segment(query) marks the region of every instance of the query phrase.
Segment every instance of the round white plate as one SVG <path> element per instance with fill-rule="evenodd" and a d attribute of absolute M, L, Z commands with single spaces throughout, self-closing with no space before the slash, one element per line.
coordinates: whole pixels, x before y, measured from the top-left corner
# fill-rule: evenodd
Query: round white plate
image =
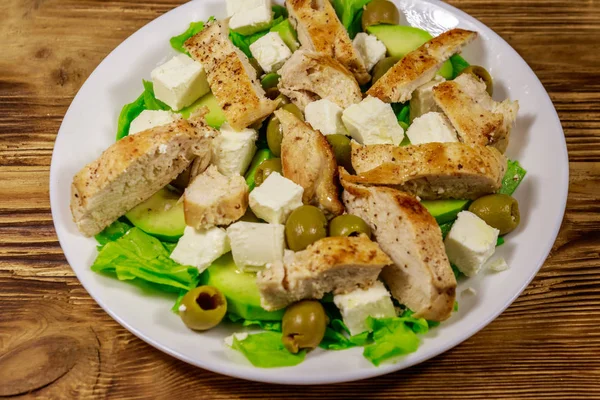
<path fill-rule="evenodd" d="M 174 297 L 143 293 L 138 287 L 94 273 L 89 269 L 96 255 L 96 242 L 79 234 L 72 220 L 69 208 L 71 178 L 84 166 L 96 158 L 115 141 L 117 118 L 123 105 L 134 100 L 142 91 L 142 78 L 148 79 L 153 68 L 175 54 L 169 44 L 169 38 L 184 31 L 191 21 L 225 17 L 225 0 L 201 0 L 187 3 L 154 20 L 127 39 L 102 62 L 85 83 L 70 106 L 58 134 L 51 165 L 50 187 L 52 212 L 57 233 L 67 259 L 82 284 L 99 305 L 126 329 L 153 346 L 183 361 L 216 372 L 245 379 L 284 384 L 312 384 L 351 381 L 380 375 L 408 367 L 440 354 L 467 339 L 496 318 L 526 287 L 545 260 L 558 233 L 565 207 L 568 188 L 568 159 L 563 131 L 550 99 L 536 76 L 520 56 L 501 38 L 480 22 L 455 8 L 438 1 L 396 0 L 410 24 L 426 29 L 435 35 L 457 26 L 479 32 L 479 38 L 464 51 L 463 56 L 472 63 L 485 66 L 495 79 L 495 97 L 498 101 L 507 97 L 520 102 L 519 118 L 507 154 L 512 159 L 518 159 L 529 173 L 515 195 L 519 201 L 522 218 L 520 228 L 506 237 L 507 241 L 495 254 L 508 260 L 510 270 L 497 274 L 481 273 L 475 278 L 462 281 L 456 294 L 461 309 L 448 320 L 423 337 L 419 350 L 393 364 L 375 367 L 362 357 L 362 348 L 339 351 L 312 351 L 300 366 L 277 369 L 260 369 L 230 361 L 222 350 L 223 337 L 232 333 L 232 327 L 225 326 L 200 334 L 188 330 L 170 310 Z M 467 287 L 473 287 L 478 294 L 468 296 L 460 294 Z"/>

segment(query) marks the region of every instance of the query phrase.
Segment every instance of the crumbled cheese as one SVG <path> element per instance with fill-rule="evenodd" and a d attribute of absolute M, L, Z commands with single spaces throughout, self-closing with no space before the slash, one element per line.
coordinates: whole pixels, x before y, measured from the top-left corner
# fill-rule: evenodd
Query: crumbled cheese
<path fill-rule="evenodd" d="M 227 346 L 232 347 L 233 343 L 234 337 L 239 341 L 243 341 L 244 340 L 248 337 L 248 333 L 244 332 L 240 332 L 242 333 L 235 333 L 231 335 L 224 338 L 224 341 Z"/>
<path fill-rule="evenodd" d="M 503 257 L 499 257 L 489 262 L 487 268 L 492 271 L 495 272 L 501 272 L 509 269 L 509 267 L 506 261 Z"/>
<path fill-rule="evenodd" d="M 478 293 L 477 292 L 474 288 L 470 287 L 467 288 L 461 292 L 461 295 L 466 296 L 474 296 Z"/>
<path fill-rule="evenodd" d="M 162 154 L 166 154 L 168 147 L 166 144 L 162 144 L 160 145 L 159 146 L 159 153 Z"/>
<path fill-rule="evenodd" d="M 183 304 L 181 304 L 178 309 L 179 312 L 185 312 L 187 309 L 187 307 Z"/>

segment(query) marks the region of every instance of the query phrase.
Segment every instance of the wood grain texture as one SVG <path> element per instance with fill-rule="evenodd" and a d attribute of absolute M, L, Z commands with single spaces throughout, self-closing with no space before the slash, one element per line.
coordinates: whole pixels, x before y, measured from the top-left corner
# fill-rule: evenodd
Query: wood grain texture
<path fill-rule="evenodd" d="M 340 385 L 292 388 L 239 381 L 194 368 L 154 349 L 127 332 L 102 311 L 79 284 L 62 253 L 53 228 L 49 205 L 48 180 L 53 142 L 62 119 L 74 95 L 99 62 L 125 38 L 152 19 L 184 2 L 180 0 L 3 0 L 0 5 L 0 235 L 0 358 L 0 394 L 25 393 L 11 398 L 67 399 L 109 398 L 116 399 L 209 398 L 213 399 L 312 398 L 390 398 L 433 399 L 527 398 L 538 399 L 600 398 L 600 44 L 600 1 L 514 0 L 453 0 L 449 2 L 481 20 L 507 40 L 528 62 L 549 92 L 563 124 L 569 152 L 571 179 L 567 210 L 560 234 L 544 267 L 516 302 L 487 328 L 454 349 L 416 367 L 371 380 Z M 56 358 L 56 350 L 44 345 L 58 337 L 77 351 L 66 352 L 55 373 L 24 380 L 30 371 L 19 369 L 5 380 L 8 352 L 41 352 Z"/>

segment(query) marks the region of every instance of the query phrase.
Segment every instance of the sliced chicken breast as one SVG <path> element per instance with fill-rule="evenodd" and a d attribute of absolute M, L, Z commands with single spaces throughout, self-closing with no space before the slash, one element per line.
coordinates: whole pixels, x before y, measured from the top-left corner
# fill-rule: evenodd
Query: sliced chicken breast
<path fill-rule="evenodd" d="M 275 262 L 257 274 L 257 284 L 261 298 L 261 306 L 267 310 L 276 310 L 281 309 L 294 302 L 304 299 L 321 299 L 325 293 L 343 294 L 359 288 L 368 288 L 376 281 L 383 267 L 392 263 L 391 259 L 383 252 L 377 243 L 373 242 L 365 234 L 357 237 L 330 237 L 322 239 L 312 244 L 305 250 L 294 253 L 287 250 L 283 262 Z"/>
<path fill-rule="evenodd" d="M 351 159 L 357 175 L 346 177 L 349 182 L 372 185 L 390 186 L 413 194 L 427 200 L 452 198 L 461 199 L 477 199 L 483 195 L 496 192 L 500 189 L 507 165 L 507 159 L 495 148 L 480 146 L 471 146 L 458 142 L 420 144 L 401 147 L 392 145 L 372 145 L 362 146 L 353 141 Z"/>
<path fill-rule="evenodd" d="M 285 95 L 302 110 L 311 102 L 321 99 L 327 99 L 341 107 L 345 108 L 362 100 L 362 93 L 355 79 L 339 62 L 327 55 L 305 50 L 297 50 L 279 71 L 280 76 L 279 87 L 281 93 Z"/>
<path fill-rule="evenodd" d="M 375 238 L 382 250 L 395 262 L 382 270 L 381 277 L 397 300 L 415 312 L 415 317 L 422 317 L 434 321 L 442 321 L 449 317 L 453 308 L 457 283 L 445 251 L 441 231 L 435 220 L 414 196 L 394 189 L 382 187 L 365 187 L 351 183 L 346 179 L 349 175 L 342 169 L 343 200 L 348 212 L 362 218 L 372 229 Z"/>
<path fill-rule="evenodd" d="M 383 101 L 389 103 L 405 102 L 411 99 L 413 91 L 419 87 L 431 81 L 444 62 L 477 37 L 477 33 L 470 31 L 456 28 L 446 32 L 432 39 L 414 51 L 409 53 L 398 62 L 389 70 L 367 91 L 367 95 L 377 97 Z"/>
<path fill-rule="evenodd" d="M 329 0 L 286 0 L 285 4 L 289 12 L 290 20 L 298 33 L 298 38 L 304 49 L 311 50 L 327 55 L 337 60 L 351 73 L 361 85 L 369 82 L 371 78 L 360 55 L 355 48 L 346 30 L 338 18 Z"/>
<path fill-rule="evenodd" d="M 248 187 L 243 177 L 239 175 L 230 177 L 221 174 L 215 165 L 211 165 L 206 171 L 194 178 L 184 193 L 184 208 L 186 224 L 200 230 L 204 230 L 217 226 L 228 225 L 240 219 L 246 212 L 248 205 Z"/>
<path fill-rule="evenodd" d="M 95 161 L 89 164 L 76 174 L 72 183 L 71 208 L 73 218 L 79 229 L 85 236 L 94 236 L 117 219 L 164 187 L 186 169 L 195 158 L 211 160 L 211 142 L 218 132 L 206 125 L 200 114 L 189 120 L 181 119 L 167 125 L 160 126 L 123 138 L 112 145 Z"/>
<path fill-rule="evenodd" d="M 486 84 L 472 74 L 464 74 L 451 81 L 443 82 L 433 88 L 433 96 L 437 104 L 448 117 L 457 131 L 462 142 L 473 145 L 492 146 L 504 153 L 508 145 L 512 127 L 515 123 L 519 106 L 517 101 L 506 100 L 502 102 L 495 102 L 486 91 Z"/>
<path fill-rule="evenodd" d="M 327 140 L 321 133 L 314 130 L 307 124 L 288 111 L 280 109 L 274 112 L 280 122 L 283 136 L 281 148 L 282 171 L 284 176 L 304 188 L 303 199 L 304 204 L 317 206 L 329 217 L 340 215 L 345 211 L 339 197 L 340 190 L 337 175 L 337 164 L 332 150 Z"/>
<path fill-rule="evenodd" d="M 208 82 L 213 93 L 224 112 L 230 125 L 236 130 L 240 130 L 256 122 L 264 119 L 274 111 L 278 103 L 267 98 L 263 89 L 257 78 L 256 70 L 251 66 L 246 55 L 233 45 L 229 39 L 228 25 L 224 22 L 215 21 L 207 23 L 204 30 L 186 41 L 184 47 L 190 54 L 192 58 L 201 63 L 206 71 Z"/>

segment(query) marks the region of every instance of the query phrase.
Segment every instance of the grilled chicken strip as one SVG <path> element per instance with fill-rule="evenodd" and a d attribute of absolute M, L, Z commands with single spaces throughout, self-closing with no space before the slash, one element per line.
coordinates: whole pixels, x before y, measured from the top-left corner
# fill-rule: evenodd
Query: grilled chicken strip
<path fill-rule="evenodd" d="M 303 203 L 320 207 L 328 217 L 340 215 L 344 212 L 344 208 L 339 198 L 339 192 L 337 164 L 331 147 L 323 135 L 313 129 L 290 112 L 281 109 L 274 112 L 280 122 L 283 136 L 281 148 L 282 171 L 284 176 L 304 188 Z"/>
<path fill-rule="evenodd" d="M 329 0 L 286 0 L 285 4 L 288 10 L 291 22 L 298 32 L 298 38 L 304 49 L 313 50 L 336 59 L 351 73 L 361 85 L 369 82 L 371 78 L 360 55 L 355 48 L 346 30 L 338 18 L 334 9 Z"/>
<path fill-rule="evenodd" d="M 400 147 L 386 144 L 362 146 L 352 141 L 352 165 L 358 175 L 346 177 L 348 181 L 361 184 L 391 186 L 400 190 L 408 192 L 427 200 L 455 198 L 460 199 L 476 199 L 486 194 L 493 193 L 500 189 L 507 164 L 506 158 L 494 147 L 472 146 L 458 142 L 448 143 L 430 143 Z"/>
<path fill-rule="evenodd" d="M 410 100 L 414 90 L 426 83 L 431 81 L 443 63 L 477 37 L 477 32 L 460 29 L 452 29 L 432 39 L 414 51 L 409 53 L 399 61 L 389 70 L 367 91 L 367 95 L 377 97 L 385 102 L 390 103 L 404 102 Z"/>
<path fill-rule="evenodd" d="M 451 81 L 444 82 L 434 87 L 433 96 L 436 103 L 448 117 L 457 131 L 462 142 L 473 145 L 492 146 L 504 154 L 509 142 L 510 132 L 515 121 L 519 106 L 517 101 L 513 102 L 509 100 L 498 102 L 494 101 L 486 90 L 486 84 L 472 74 L 464 74 Z"/>
<path fill-rule="evenodd" d="M 206 171 L 194 178 L 184 193 L 184 208 L 186 225 L 202 230 L 221 225 L 228 225 L 240 219 L 246 212 L 248 205 L 248 187 L 243 177 L 239 175 L 230 177 L 221 174 L 215 165 L 211 165 Z"/>
<path fill-rule="evenodd" d="M 394 264 L 384 267 L 381 277 L 397 300 L 415 312 L 415 317 L 421 317 L 435 321 L 443 321 L 449 317 L 453 308 L 457 283 L 445 251 L 441 231 L 435 220 L 414 196 L 394 189 L 382 187 L 366 187 L 350 183 L 346 178 L 350 176 L 340 167 L 343 187 L 343 201 L 349 213 L 359 216 L 370 226 L 377 242 L 385 253 L 390 256 Z"/>
<path fill-rule="evenodd" d="M 72 183 L 71 208 L 73 218 L 79 229 L 85 236 L 92 236 L 100 232 L 106 227 L 137 205 L 146 200 L 174 179 L 189 166 L 196 157 L 202 160 L 211 160 L 211 142 L 218 132 L 206 125 L 202 117 L 206 110 L 188 120 L 181 119 L 169 124 L 157 127 L 123 138 L 112 145 L 95 161 L 89 164 L 76 174 Z M 207 165 L 208 161 L 200 161 L 201 164 Z"/>
<path fill-rule="evenodd" d="M 278 103 L 267 98 L 258 80 L 256 71 L 250 64 L 246 55 L 233 45 L 229 39 L 228 25 L 223 22 L 215 21 L 207 23 L 205 29 L 185 42 L 184 47 L 190 54 L 192 58 L 201 63 L 206 71 L 208 82 L 213 93 L 224 112 L 230 125 L 238 131 L 258 121 L 262 120 L 274 111 Z"/>
<path fill-rule="evenodd" d="M 377 243 L 371 241 L 365 234 L 355 237 L 330 237 L 322 239 L 312 244 L 305 250 L 294 253 L 290 251 L 286 251 L 283 262 L 275 262 L 257 274 L 257 284 L 261 298 L 261 306 L 267 310 L 276 310 L 281 309 L 294 302 L 304 299 L 321 299 L 325 293 L 343 294 L 359 288 L 367 288 L 375 282 L 383 267 L 392 263 L 391 259 L 383 252 Z"/>
<path fill-rule="evenodd" d="M 281 93 L 285 95 L 302 110 L 311 102 L 321 99 L 327 99 L 343 108 L 345 108 L 362 100 L 361 90 L 353 76 L 336 60 L 326 55 L 306 50 L 297 50 L 279 71 L 280 76 L 279 88 Z"/>

